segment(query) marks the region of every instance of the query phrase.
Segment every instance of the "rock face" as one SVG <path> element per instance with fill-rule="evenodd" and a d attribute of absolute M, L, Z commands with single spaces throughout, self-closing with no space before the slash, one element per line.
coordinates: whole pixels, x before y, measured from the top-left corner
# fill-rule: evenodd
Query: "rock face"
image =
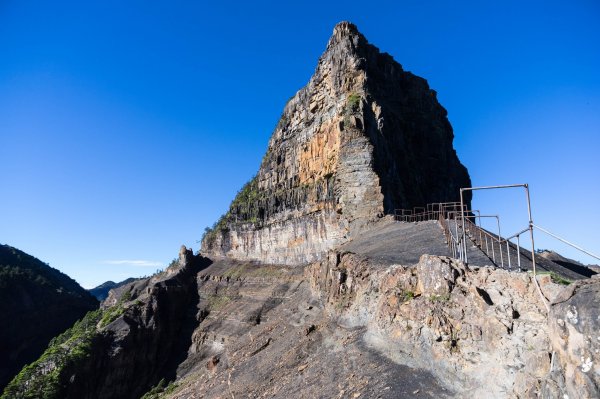
<path fill-rule="evenodd" d="M 600 279 L 594 278 L 589 280 L 578 281 L 561 292 L 554 301 L 549 317 L 550 334 L 553 348 L 556 354 L 556 358 L 552 372 L 545 380 L 543 386 L 544 397 L 595 398 L 600 394 Z"/>
<path fill-rule="evenodd" d="M 306 269 L 306 275 L 315 291 L 338 321 L 349 328 L 366 327 L 365 341 L 385 356 L 409 367 L 431 370 L 441 384 L 458 393 L 457 397 L 484 397 L 488 398 L 529 397 L 537 391 L 538 381 L 546 375 L 550 369 L 549 342 L 544 308 L 530 276 L 485 267 L 469 268 L 457 260 L 448 257 L 424 255 L 414 267 L 396 265 L 382 267 L 372 260 L 356 254 L 332 252 L 327 258 Z"/>
<path fill-rule="evenodd" d="M 89 311 L 98 307 L 98 302 L 71 278 L 37 259 L 15 248 L 5 245 L 0 245 L 0 321 L 0 392 L 24 365 L 38 358 L 53 337 L 64 331 Z"/>
<path fill-rule="evenodd" d="M 366 224 L 397 208 L 410 208 L 434 202 L 455 201 L 459 199 L 459 188 L 470 186 L 469 174 L 459 161 L 452 146 L 453 134 L 446 111 L 436 100 L 436 94 L 423 79 L 403 70 L 401 65 L 369 43 L 353 24 L 343 22 L 337 25 L 309 83 L 290 99 L 272 136 L 258 173 L 238 194 L 227 213 L 203 239 L 202 252 L 211 256 L 258 260 L 269 263 L 296 265 L 318 260 L 332 247 L 350 238 Z"/>

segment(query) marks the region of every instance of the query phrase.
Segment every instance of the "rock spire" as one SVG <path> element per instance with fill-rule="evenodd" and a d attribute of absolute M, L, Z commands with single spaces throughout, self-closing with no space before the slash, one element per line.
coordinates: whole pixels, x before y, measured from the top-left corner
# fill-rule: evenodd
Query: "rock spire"
<path fill-rule="evenodd" d="M 389 54 L 380 52 L 350 22 L 341 22 L 336 26 L 308 84 L 294 95 L 286 105 L 269 142 L 267 151 L 255 177 L 241 189 L 228 211 L 203 239 L 202 252 L 211 255 L 296 265 L 320 259 L 326 251 L 352 237 L 367 224 L 398 208 L 411 208 L 429 203 L 459 200 L 459 187 L 471 186 L 466 168 L 460 163 L 452 146 L 453 132 L 444 109 L 424 79 L 405 71 Z"/>

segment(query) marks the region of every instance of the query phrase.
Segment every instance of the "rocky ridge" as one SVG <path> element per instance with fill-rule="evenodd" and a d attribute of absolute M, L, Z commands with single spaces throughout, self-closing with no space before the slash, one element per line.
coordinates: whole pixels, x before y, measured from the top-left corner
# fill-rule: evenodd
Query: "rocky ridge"
<path fill-rule="evenodd" d="M 401 65 L 369 43 L 352 23 L 343 22 L 337 25 L 309 83 L 288 101 L 271 139 L 257 175 L 243 187 L 226 214 L 203 239 L 202 252 L 208 256 L 255 260 L 267 263 L 294 265 L 305 264 L 320 259 L 328 250 L 352 237 L 367 224 L 396 209 L 457 200 L 460 187 L 470 186 L 469 174 L 460 163 L 452 146 L 453 134 L 446 111 L 436 100 L 436 94 L 423 79 L 403 70 Z"/>
<path fill-rule="evenodd" d="M 71 278 L 34 257 L 8 245 L 0 245 L 0 321 L 0 392 L 22 367 L 38 358 L 53 337 L 64 331 L 89 311 L 98 308 L 98 302 Z"/>
<path fill-rule="evenodd" d="M 330 251 L 324 259 L 302 268 L 229 260 L 212 261 L 182 247 L 179 261 L 157 276 L 114 289 L 84 334 L 59 337 L 47 353 L 12 382 L 2 398 L 25 398 L 41 386 L 55 386 L 60 398 L 138 398 L 146 391 L 146 398 L 260 397 L 374 397 L 387 398 L 410 397 L 540 397 L 544 398 L 595 397 L 600 383 L 597 333 L 600 278 L 582 280 L 567 286 L 554 283 L 549 274 L 537 278 L 552 307 L 548 316 L 530 273 L 515 273 L 488 267 L 467 266 L 447 256 L 422 255 L 416 265 L 389 264 L 369 255 L 345 251 Z M 80 336 L 87 336 L 87 346 L 82 346 Z M 76 356 L 85 347 L 85 356 Z"/>

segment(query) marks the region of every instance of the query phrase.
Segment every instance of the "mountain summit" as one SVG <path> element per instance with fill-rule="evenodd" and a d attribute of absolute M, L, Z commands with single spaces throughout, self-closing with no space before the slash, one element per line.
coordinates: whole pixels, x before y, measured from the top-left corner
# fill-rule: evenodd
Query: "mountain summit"
<path fill-rule="evenodd" d="M 410 208 L 436 202 L 458 201 L 460 187 L 471 186 L 468 172 L 458 159 L 452 146 L 453 132 L 445 111 L 425 80 L 406 71 L 390 56 L 369 43 L 353 24 L 341 21 L 336 27 L 309 83 L 289 100 L 273 133 L 259 170 L 255 177 L 243 187 L 232 203 L 229 210 L 204 237 L 201 251 L 211 256 L 224 256 L 279 264 L 298 265 L 320 259 L 326 251 L 352 237 L 365 225 L 398 208 Z"/>

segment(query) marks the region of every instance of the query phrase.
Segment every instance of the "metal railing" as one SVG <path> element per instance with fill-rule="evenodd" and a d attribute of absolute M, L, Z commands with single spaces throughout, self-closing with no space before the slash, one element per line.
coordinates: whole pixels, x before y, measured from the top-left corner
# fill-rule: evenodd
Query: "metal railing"
<path fill-rule="evenodd" d="M 517 270 L 523 270 L 521 264 L 522 250 L 527 258 L 530 253 L 530 258 L 535 285 L 545 307 L 549 313 L 550 308 L 548 299 L 544 296 L 536 276 L 536 265 L 535 246 L 533 230 L 537 229 L 588 255 L 600 260 L 600 257 L 552 233 L 545 229 L 533 224 L 532 218 L 529 188 L 528 184 L 508 185 L 460 188 L 460 202 L 453 202 L 428 204 L 424 207 L 416 207 L 412 209 L 395 209 L 394 214 L 395 220 L 403 222 L 418 222 L 430 220 L 437 220 L 442 228 L 446 242 L 454 258 L 458 258 L 468 264 L 468 253 L 467 238 L 489 258 L 495 266 L 505 269 L 505 258 L 508 270 L 513 271 L 513 263 L 511 257 L 511 250 L 516 258 Z M 499 189 L 506 189 L 510 188 L 525 188 L 528 216 L 528 226 L 504 239 L 501 234 L 499 215 L 483 215 L 477 210 L 468 210 L 464 203 L 463 192 L 468 191 Z M 481 218 L 496 218 L 497 222 L 498 233 L 494 234 L 482 228 L 481 223 Z M 528 232 L 531 243 L 531 252 L 521 248 L 520 236 Z M 516 238 L 516 243 L 511 242 Z"/>
<path fill-rule="evenodd" d="M 517 265 L 516 270 L 521 270 L 521 255 L 522 249 L 520 243 L 520 235 L 529 231 L 528 227 L 506 238 L 501 237 L 500 224 L 500 220 L 498 215 L 483 215 L 479 217 L 491 217 L 497 219 L 498 233 L 494 234 L 476 225 L 468 218 L 465 219 L 465 223 L 466 237 L 470 239 L 496 266 L 504 269 L 513 270 L 513 263 L 511 257 L 511 249 L 517 261 Z M 511 240 L 517 238 L 517 244 L 512 243 Z"/>
<path fill-rule="evenodd" d="M 460 212 L 460 202 L 448 202 L 444 203 L 434 203 L 428 204 L 424 207 L 415 207 L 412 209 L 395 209 L 394 214 L 395 220 L 405 222 L 418 222 L 432 220 L 438 220 L 441 215 L 447 216 L 450 212 Z"/>
<path fill-rule="evenodd" d="M 522 270 L 522 252 L 525 251 L 525 256 L 531 263 L 535 272 L 535 249 L 533 241 L 531 252 L 521 246 L 521 235 L 528 233 L 533 239 L 533 228 L 537 229 L 567 244 L 588 255 L 600 260 L 599 257 L 533 223 L 531 219 L 531 212 L 528 185 L 524 184 L 513 185 L 465 188 L 461 189 L 461 198 L 462 191 L 501 188 L 523 187 L 526 191 L 529 220 L 529 226 L 503 239 L 501 232 L 500 215 L 481 215 L 480 210 L 469 210 L 464 203 L 458 202 L 434 203 L 428 204 L 424 207 L 415 207 L 411 209 L 398 209 L 394 211 L 395 220 L 403 222 L 419 222 L 433 220 L 438 221 L 443 231 L 446 243 L 451 251 L 453 257 L 468 263 L 467 249 L 469 240 L 497 267 L 510 270 Z M 497 233 L 493 233 L 481 227 L 481 221 L 485 218 L 496 218 Z"/>
<path fill-rule="evenodd" d="M 438 221 L 443 231 L 445 238 L 447 244 L 452 253 L 452 257 L 457 258 L 462 260 L 462 254 L 463 252 L 461 246 L 461 237 L 458 233 L 457 227 L 458 223 L 454 222 L 455 233 L 453 233 L 446 216 L 441 213 L 438 216 Z"/>
<path fill-rule="evenodd" d="M 541 227 L 537 225 L 533 224 L 533 227 L 541 231 L 562 242 L 578 250 L 583 253 L 596 259 L 600 260 L 600 256 L 594 254 L 572 243 Z"/>
<path fill-rule="evenodd" d="M 477 212 L 477 218 L 482 217 L 479 210 L 469 210 L 459 202 L 447 202 L 445 203 L 434 203 L 428 204 L 424 207 L 415 207 L 412 209 L 395 209 L 394 216 L 396 221 L 405 222 L 420 222 L 432 220 L 438 221 L 443 230 L 445 239 L 453 257 L 461 260 L 465 260 L 464 254 L 465 252 L 465 242 L 462 232 L 462 227 L 458 222 L 460 217 L 464 214 L 473 215 Z M 450 219 L 454 221 L 452 228 L 449 223 Z"/>

